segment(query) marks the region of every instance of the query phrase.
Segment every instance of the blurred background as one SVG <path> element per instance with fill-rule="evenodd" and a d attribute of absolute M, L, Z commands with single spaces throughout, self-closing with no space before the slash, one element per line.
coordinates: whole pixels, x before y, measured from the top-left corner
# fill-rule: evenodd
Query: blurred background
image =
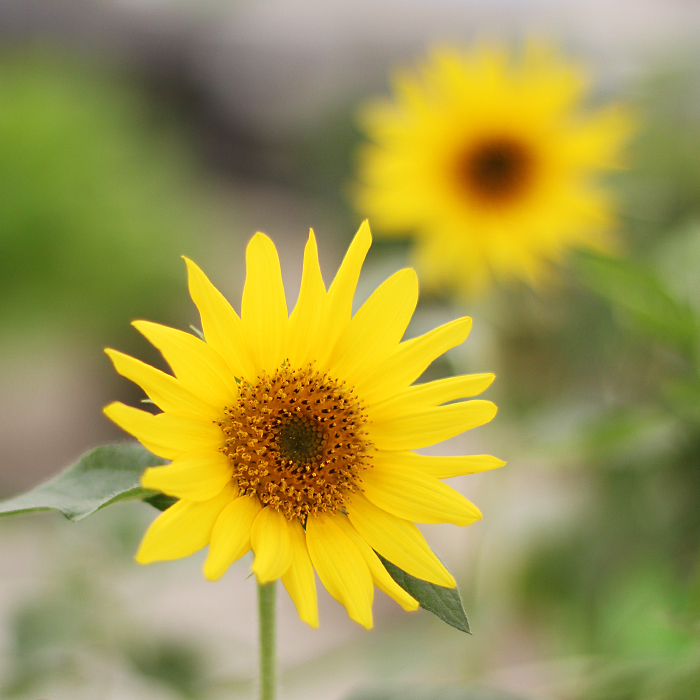
<path fill-rule="evenodd" d="M 321 628 L 313 631 L 299 620 L 285 592 L 279 590 L 282 699 L 695 700 L 700 696 L 700 382 L 697 350 L 700 310 L 700 4 L 691 0 L 593 0 L 580 4 L 538 0 L 387 0 L 315 3 L 308 0 L 125 0 L 110 2 L 0 0 L 0 497 L 11 496 L 40 482 L 95 445 L 124 438 L 100 411 L 112 399 L 136 404 L 139 392 L 115 374 L 101 348 L 112 346 L 162 367 L 162 361 L 128 324 L 141 317 L 184 328 L 200 322 L 186 292 L 183 253 L 193 258 L 237 307 L 243 284 L 245 243 L 256 229 L 271 234 L 279 249 L 290 303 L 296 298 L 308 228 L 316 230 L 325 280 L 330 281 L 362 217 L 348 199 L 360 137 L 356 115 L 363 98 L 387 93 L 391 67 L 411 64 L 436 41 L 466 46 L 482 36 L 515 43 L 528 35 L 549 38 L 596 75 L 594 99 L 613 98 L 633 108 L 641 126 L 628 148 L 629 169 L 614 176 L 625 256 L 617 262 L 578 253 L 562 267 L 559 282 L 543 294 L 513 285 L 472 303 L 425 295 L 408 332 L 413 336 L 466 312 L 475 319 L 471 338 L 426 372 L 426 379 L 457 373 L 495 371 L 499 378 L 485 396 L 500 405 L 496 421 L 447 443 L 445 453 L 492 453 L 509 462 L 502 470 L 454 480 L 454 485 L 480 506 L 485 519 L 463 530 L 448 525 L 425 528 L 427 538 L 458 579 L 474 634 L 466 637 L 423 611 L 408 615 L 377 591 L 376 629 L 368 633 L 349 621 L 340 605 L 321 592 Z M 50 513 L 0 521 L 0 697 L 26 700 L 254 697 L 257 648 L 255 589 L 243 559 L 218 583 L 205 582 L 200 572 L 203 556 L 139 568 L 131 557 L 154 511 L 146 504 L 125 502 L 76 524 Z M 380 280 L 408 263 L 408 244 L 375 241 L 355 301 L 364 300 Z"/>

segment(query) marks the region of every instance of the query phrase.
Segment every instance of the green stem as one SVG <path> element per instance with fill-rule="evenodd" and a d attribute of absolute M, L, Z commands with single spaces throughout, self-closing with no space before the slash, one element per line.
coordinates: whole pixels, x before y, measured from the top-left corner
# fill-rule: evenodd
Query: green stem
<path fill-rule="evenodd" d="M 276 683 L 275 652 L 275 602 L 276 580 L 264 585 L 258 584 L 259 640 L 260 638 L 260 673 L 259 696 L 260 700 L 274 700 Z"/>

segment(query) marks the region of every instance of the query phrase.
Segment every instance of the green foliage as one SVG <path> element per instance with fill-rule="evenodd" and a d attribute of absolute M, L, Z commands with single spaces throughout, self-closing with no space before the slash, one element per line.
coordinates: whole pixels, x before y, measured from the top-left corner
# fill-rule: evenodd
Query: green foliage
<path fill-rule="evenodd" d="M 198 698 L 203 675 L 202 660 L 196 649 L 180 641 L 162 639 L 155 643 L 151 640 L 130 646 L 127 651 L 130 661 L 143 676 L 157 681 L 186 698 Z"/>
<path fill-rule="evenodd" d="M 521 696 L 516 696 L 505 692 L 476 687 L 412 687 L 397 686 L 378 689 L 367 688 L 355 691 L 348 696 L 345 700 L 526 700 Z"/>
<path fill-rule="evenodd" d="M 621 662 L 594 673 L 584 692 L 585 700 L 697 700 L 700 686 L 700 658 L 694 655 L 685 658 L 661 657 L 640 658 L 634 661 Z"/>
<path fill-rule="evenodd" d="M 699 331 L 697 322 L 691 308 L 675 299 L 666 291 L 657 277 L 652 271 L 629 260 L 615 259 L 587 252 L 578 254 L 577 265 L 582 278 L 594 291 L 600 294 L 616 308 L 627 313 L 639 329 L 677 349 L 693 358 L 696 354 Z"/>
<path fill-rule="evenodd" d="M 434 614 L 448 624 L 463 632 L 471 633 L 468 620 L 457 588 L 451 589 L 439 586 L 416 578 L 408 574 L 379 555 L 384 565 L 391 576 L 399 585 L 417 600 L 422 608 Z"/>
<path fill-rule="evenodd" d="M 136 442 L 99 447 L 83 455 L 77 462 L 55 477 L 28 492 L 7 500 L 0 502 L 0 515 L 10 515 L 43 510 L 58 510 L 70 520 L 81 520 L 107 505 L 121 500 L 153 498 L 154 492 L 142 488 L 139 484 L 139 478 L 146 467 L 164 464 L 164 460 L 156 457 Z"/>
<path fill-rule="evenodd" d="M 55 53 L 4 49 L 0 56 L 0 243 L 0 319 L 5 331 L 33 326 L 38 321 L 78 330 L 122 328 L 134 317 L 170 310 L 173 298 L 183 298 L 180 254 L 193 254 L 192 246 L 200 239 L 203 210 L 190 185 L 193 166 L 172 129 L 155 119 L 154 112 L 134 87 L 97 66 L 89 66 Z"/>

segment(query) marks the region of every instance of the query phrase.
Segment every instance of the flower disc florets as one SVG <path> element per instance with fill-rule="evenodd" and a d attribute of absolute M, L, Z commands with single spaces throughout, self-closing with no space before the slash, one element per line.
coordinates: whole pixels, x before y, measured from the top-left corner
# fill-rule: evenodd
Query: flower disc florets
<path fill-rule="evenodd" d="M 458 179 L 464 187 L 468 188 L 471 194 L 486 203 L 502 203 L 520 195 L 529 185 L 533 175 L 533 156 L 525 144 L 515 139 L 503 137 L 489 139 L 472 147 L 458 160 Z"/>
<path fill-rule="evenodd" d="M 304 369 L 292 369 L 284 364 L 271 376 L 264 372 L 255 383 L 241 383 L 239 404 L 225 408 L 226 419 L 219 423 L 226 436 L 224 451 L 234 465 L 233 478 L 238 484 L 241 494 L 256 495 L 264 506 L 271 506 L 290 520 L 297 518 L 304 523 L 308 514 L 335 513 L 343 508 L 345 495 L 358 489 L 360 471 L 368 466 L 370 443 L 363 428 L 367 420 L 361 405 L 351 390 L 330 377 L 314 372 L 311 365 Z"/>

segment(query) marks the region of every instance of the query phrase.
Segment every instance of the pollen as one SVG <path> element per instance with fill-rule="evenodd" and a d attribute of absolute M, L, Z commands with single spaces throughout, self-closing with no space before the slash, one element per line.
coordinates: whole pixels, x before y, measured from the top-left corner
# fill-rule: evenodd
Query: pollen
<path fill-rule="evenodd" d="M 233 464 L 233 477 L 242 495 L 256 495 L 263 505 L 275 508 L 289 520 L 296 518 L 304 523 L 309 514 L 334 513 L 343 510 L 347 495 L 359 489 L 361 472 L 370 465 L 371 444 L 364 428 L 367 422 L 366 414 L 360 402 L 350 388 L 328 376 L 314 371 L 311 364 L 304 369 L 292 369 L 285 363 L 271 375 L 264 373 L 253 383 L 242 382 L 238 403 L 225 409 L 225 419 L 219 422 L 226 438 L 223 450 Z"/>
<path fill-rule="evenodd" d="M 499 204 L 514 199 L 523 193 L 532 179 L 534 162 L 532 155 L 525 145 L 514 139 L 502 137 L 488 139 L 467 150 L 457 161 L 457 176 L 461 186 L 466 188 L 483 202 Z"/>

